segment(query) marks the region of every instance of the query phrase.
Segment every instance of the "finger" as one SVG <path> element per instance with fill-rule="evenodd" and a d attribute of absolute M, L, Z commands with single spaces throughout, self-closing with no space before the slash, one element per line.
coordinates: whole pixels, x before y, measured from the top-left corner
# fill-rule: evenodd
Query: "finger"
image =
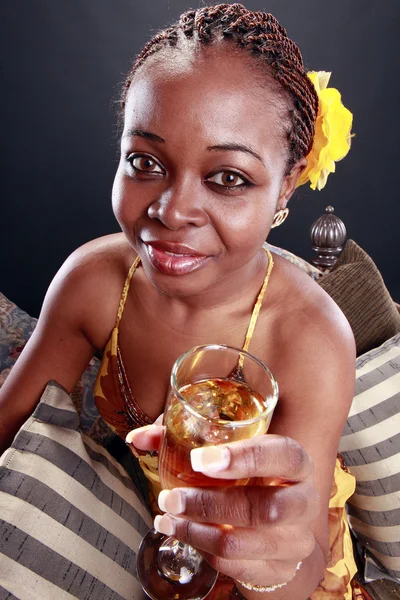
<path fill-rule="evenodd" d="M 216 478 L 227 479 L 242 479 L 256 477 L 285 479 L 289 481 L 301 481 L 311 476 L 313 468 L 312 460 L 299 443 L 288 437 L 269 434 L 224 445 L 202 447 L 191 450 L 191 462 L 193 470 Z"/>
<path fill-rule="evenodd" d="M 158 451 L 160 446 L 165 427 L 164 426 L 152 424 L 131 431 L 127 435 L 125 440 L 127 444 L 131 444 L 136 448 L 140 450 L 151 451 Z"/>
<path fill-rule="evenodd" d="M 296 563 L 291 561 L 267 560 L 268 561 L 258 560 L 235 560 L 233 561 L 202 553 L 204 557 L 211 565 L 215 570 L 228 576 L 239 582 L 252 583 L 256 585 L 270 586 L 289 583 L 295 576 L 301 565 L 300 561 Z"/>
<path fill-rule="evenodd" d="M 309 524 L 315 520 L 319 513 L 319 496 L 315 487 L 308 481 L 284 487 L 242 486 L 234 486 L 227 488 L 176 488 L 170 491 L 165 489 L 160 493 L 158 501 L 161 511 L 176 515 L 183 515 L 187 518 L 200 522 L 219 524 L 230 524 L 240 527 L 264 527 L 288 524 Z"/>
<path fill-rule="evenodd" d="M 161 534 L 172 535 L 187 544 L 216 557 L 231 560 L 257 560 L 261 559 L 294 561 L 299 562 L 311 554 L 315 545 L 315 538 L 310 528 L 306 526 L 301 527 L 297 526 L 282 528 L 277 526 L 268 532 L 222 525 L 218 526 L 182 519 L 167 514 L 162 516 L 157 516 L 155 520 L 155 527 Z"/>

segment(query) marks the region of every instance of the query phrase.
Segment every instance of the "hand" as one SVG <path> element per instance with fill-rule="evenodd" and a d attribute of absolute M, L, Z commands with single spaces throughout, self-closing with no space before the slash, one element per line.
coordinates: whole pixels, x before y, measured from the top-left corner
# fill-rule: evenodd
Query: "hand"
<path fill-rule="evenodd" d="M 259 585 L 273 585 L 289 581 L 294 577 L 298 563 L 308 557 L 314 549 L 315 541 L 311 526 L 319 511 L 318 493 L 312 482 L 312 460 L 300 445 L 292 439 L 275 435 L 265 435 L 250 439 L 219 446 L 199 448 L 191 451 L 192 468 L 214 478 L 227 479 L 252 479 L 251 485 L 214 488 L 176 488 L 171 491 L 164 490 L 159 496 L 159 506 L 166 514 L 155 519 L 155 526 L 160 532 L 174 536 L 198 549 L 215 569 L 235 579 Z M 127 440 L 140 449 L 154 450 L 158 449 L 164 427 L 155 425 L 139 429 L 129 434 Z M 271 479 L 290 482 L 284 486 L 271 485 Z"/>

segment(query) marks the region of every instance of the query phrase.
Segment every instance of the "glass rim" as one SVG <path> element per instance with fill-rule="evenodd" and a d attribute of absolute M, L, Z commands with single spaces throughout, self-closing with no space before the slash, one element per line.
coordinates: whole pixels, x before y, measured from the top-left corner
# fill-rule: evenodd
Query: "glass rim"
<path fill-rule="evenodd" d="M 228 429 L 248 426 L 256 423 L 269 415 L 274 410 L 278 400 L 278 384 L 272 372 L 264 362 L 249 352 L 232 346 L 221 344 L 206 344 L 192 347 L 177 358 L 172 368 L 170 379 L 171 390 L 177 396 L 184 407 L 197 418 L 199 418 L 211 424 L 214 424 Z M 181 394 L 176 384 L 177 376 L 180 365 L 188 356 L 202 350 L 219 350 L 217 349 L 230 350 L 239 353 L 250 360 L 258 364 L 265 372 L 268 376 L 271 383 L 272 391 L 271 397 L 265 410 L 257 416 L 250 419 L 234 421 L 230 421 L 221 419 L 214 419 L 201 414 L 193 407 L 189 404 Z M 234 379 L 232 381 L 240 381 Z"/>

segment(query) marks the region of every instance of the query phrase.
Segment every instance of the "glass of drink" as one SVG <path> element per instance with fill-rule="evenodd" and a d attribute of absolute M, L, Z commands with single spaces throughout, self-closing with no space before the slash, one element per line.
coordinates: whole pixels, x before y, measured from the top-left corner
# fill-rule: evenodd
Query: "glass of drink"
<path fill-rule="evenodd" d="M 172 368 L 170 386 L 164 412 L 165 433 L 159 454 L 159 473 L 162 488 L 223 486 L 246 485 L 248 480 L 232 480 L 212 478 L 192 470 L 190 458 L 192 448 L 221 444 L 254 437 L 266 433 L 278 398 L 278 387 L 274 376 L 264 363 L 246 351 L 222 345 L 196 346 L 179 357 Z M 202 600 L 209 594 L 216 581 L 218 574 L 196 549 L 169 536 L 161 535 L 152 528 L 143 539 L 137 557 L 138 576 L 145 591 L 152 600 L 164 600 L 171 597 L 177 600 Z"/>

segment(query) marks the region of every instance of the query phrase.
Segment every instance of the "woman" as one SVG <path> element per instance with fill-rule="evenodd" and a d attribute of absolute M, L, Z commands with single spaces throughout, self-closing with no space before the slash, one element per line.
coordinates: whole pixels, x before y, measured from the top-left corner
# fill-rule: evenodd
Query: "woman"
<path fill-rule="evenodd" d="M 270 597 L 296 600 L 350 597 L 349 581 L 355 569 L 344 538 L 328 521 L 337 506 L 340 527 L 346 495 L 342 485 L 352 487 L 335 463 L 338 444 L 353 394 L 355 350 L 350 327 L 336 305 L 311 279 L 284 259 L 262 249 L 270 229 L 287 215 L 286 206 L 299 182 L 323 183 L 331 164 L 319 165 L 316 132 L 319 87 L 305 72 L 299 50 L 271 14 L 249 12 L 240 4 L 207 7 L 183 14 L 178 24 L 155 36 L 143 50 L 127 78 L 122 99 L 124 121 L 120 159 L 112 194 L 114 211 L 123 232 L 90 242 L 72 254 L 57 274 L 48 291 L 37 328 L 1 391 L 1 437 L 5 446 L 35 406 L 47 382 L 53 378 L 71 392 L 96 349 L 105 350 L 95 392 L 97 405 L 105 420 L 123 437 L 132 429 L 152 423 L 162 412 L 171 368 L 178 355 L 195 345 L 215 342 L 241 347 L 246 336 L 246 347 L 269 365 L 280 385 L 280 400 L 269 432 L 274 434 L 224 448 L 200 449 L 195 468 L 222 478 L 255 477 L 257 485 L 233 489 L 177 490 L 162 496 L 160 503 L 167 515 L 157 519 L 157 527 L 199 548 L 220 572 L 236 581 L 236 593 L 248 599 Z M 129 435 L 128 440 L 144 450 L 158 448 L 160 430 L 153 426 Z M 283 477 L 295 483 L 287 487 L 263 486 L 267 477 Z M 330 496 L 342 499 L 328 513 Z M 328 366 L 321 372 L 320 354 Z"/>

